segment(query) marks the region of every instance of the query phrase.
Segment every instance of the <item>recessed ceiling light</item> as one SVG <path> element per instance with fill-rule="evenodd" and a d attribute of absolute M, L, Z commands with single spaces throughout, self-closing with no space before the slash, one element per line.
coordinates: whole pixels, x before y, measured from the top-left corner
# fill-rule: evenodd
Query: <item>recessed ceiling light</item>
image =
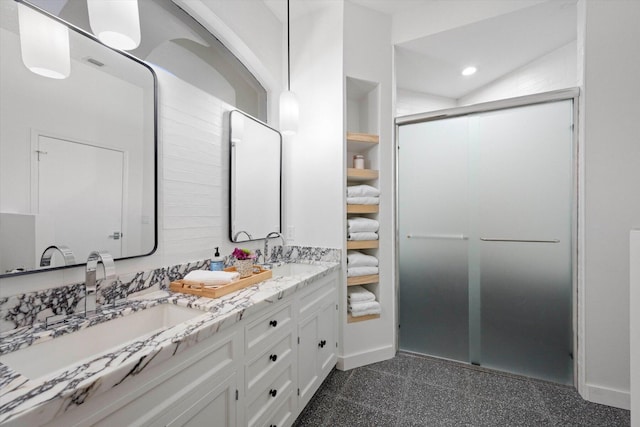
<path fill-rule="evenodd" d="M 472 75 L 476 73 L 477 69 L 476 67 L 471 66 L 469 67 L 465 67 L 467 68 L 463 69 L 462 74 L 464 76 L 468 76 Z"/>

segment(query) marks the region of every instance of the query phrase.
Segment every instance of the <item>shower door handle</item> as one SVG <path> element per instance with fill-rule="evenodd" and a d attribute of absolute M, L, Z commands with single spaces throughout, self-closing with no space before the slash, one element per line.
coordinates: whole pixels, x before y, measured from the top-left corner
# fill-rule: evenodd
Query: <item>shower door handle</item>
<path fill-rule="evenodd" d="M 481 241 L 494 242 L 515 242 L 538 243 L 558 243 L 561 241 L 558 239 L 546 240 L 524 239 L 515 239 L 495 238 L 491 238 L 481 237 L 480 239 Z"/>
<path fill-rule="evenodd" d="M 423 234 L 425 235 L 417 234 L 407 234 L 406 238 L 413 239 L 431 239 L 454 240 L 468 240 L 468 237 L 463 234 Z"/>

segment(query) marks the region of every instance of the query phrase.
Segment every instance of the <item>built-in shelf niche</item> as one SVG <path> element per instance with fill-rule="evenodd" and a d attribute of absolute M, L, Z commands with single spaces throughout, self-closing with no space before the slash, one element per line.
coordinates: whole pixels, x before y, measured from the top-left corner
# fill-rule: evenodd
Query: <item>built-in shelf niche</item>
<path fill-rule="evenodd" d="M 346 163 L 345 165 L 347 185 L 367 184 L 379 188 L 379 111 L 380 99 L 378 83 L 347 77 L 346 81 L 347 103 Z M 345 278 L 348 286 L 363 285 L 376 295 L 376 299 L 380 302 L 379 297 L 379 274 Z M 362 216 L 378 219 L 379 205 L 365 205 L 347 204 L 346 209 L 347 217 Z M 378 240 L 369 241 L 346 241 L 347 250 L 357 250 L 378 257 L 378 249 L 380 244 Z M 354 317 L 348 314 L 346 323 L 356 323 L 379 318 L 380 314 Z M 365 160 L 365 169 L 357 169 L 353 167 L 353 157 L 357 154 L 363 155 Z"/>

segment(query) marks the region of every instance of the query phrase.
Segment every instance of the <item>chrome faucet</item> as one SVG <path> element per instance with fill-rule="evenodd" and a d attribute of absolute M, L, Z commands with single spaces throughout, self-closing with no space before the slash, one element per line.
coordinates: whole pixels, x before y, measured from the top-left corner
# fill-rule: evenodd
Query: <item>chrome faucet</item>
<path fill-rule="evenodd" d="M 264 251 L 263 255 L 265 264 L 268 263 L 269 258 L 268 251 L 268 246 L 269 238 L 274 237 L 279 237 L 282 241 L 282 246 L 284 247 L 286 243 L 284 237 L 278 232 L 274 231 L 269 233 L 268 233 L 266 237 L 265 238 L 264 247 Z"/>
<path fill-rule="evenodd" d="M 65 266 L 71 265 L 75 265 L 75 258 L 73 252 L 67 246 L 63 245 L 51 245 L 45 249 L 41 257 L 40 263 L 40 267 L 47 267 L 51 265 L 51 259 L 54 253 L 57 251 L 63 256 Z"/>
<path fill-rule="evenodd" d="M 240 231 L 238 231 L 233 237 L 233 241 L 236 242 L 237 242 L 237 237 L 238 239 L 239 235 L 244 234 L 248 237 L 249 240 L 253 240 L 252 236 L 246 231 L 242 230 Z"/>
<path fill-rule="evenodd" d="M 85 288 L 85 308 L 84 317 L 96 313 L 96 299 L 98 286 L 97 285 L 96 276 L 97 264 L 102 263 L 104 272 L 105 280 L 113 279 L 115 276 L 115 267 L 113 258 L 107 251 L 94 251 L 89 254 L 86 265 Z"/>

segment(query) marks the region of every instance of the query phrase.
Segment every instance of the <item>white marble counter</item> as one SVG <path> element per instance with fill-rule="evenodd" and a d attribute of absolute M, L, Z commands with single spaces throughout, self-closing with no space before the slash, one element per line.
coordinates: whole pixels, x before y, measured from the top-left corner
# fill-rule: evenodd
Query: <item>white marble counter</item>
<path fill-rule="evenodd" d="M 42 425 L 70 409 L 118 385 L 145 369 L 156 366 L 218 332 L 300 290 L 318 279 L 340 268 L 338 262 L 314 262 L 312 267 L 305 273 L 289 276 L 279 276 L 274 273 L 274 278 L 217 299 L 212 299 L 163 291 L 150 293 L 147 298 L 131 301 L 118 307 L 104 310 L 100 316 L 92 319 L 74 318 L 65 325 L 47 330 L 40 324 L 28 329 L 22 328 L 3 334 L 0 355 L 28 346 L 33 345 L 81 329 L 160 304 L 174 304 L 203 310 L 203 315 L 135 341 L 80 365 L 72 366 L 31 381 L 0 362 L 0 424 L 19 418 L 29 425 Z"/>

